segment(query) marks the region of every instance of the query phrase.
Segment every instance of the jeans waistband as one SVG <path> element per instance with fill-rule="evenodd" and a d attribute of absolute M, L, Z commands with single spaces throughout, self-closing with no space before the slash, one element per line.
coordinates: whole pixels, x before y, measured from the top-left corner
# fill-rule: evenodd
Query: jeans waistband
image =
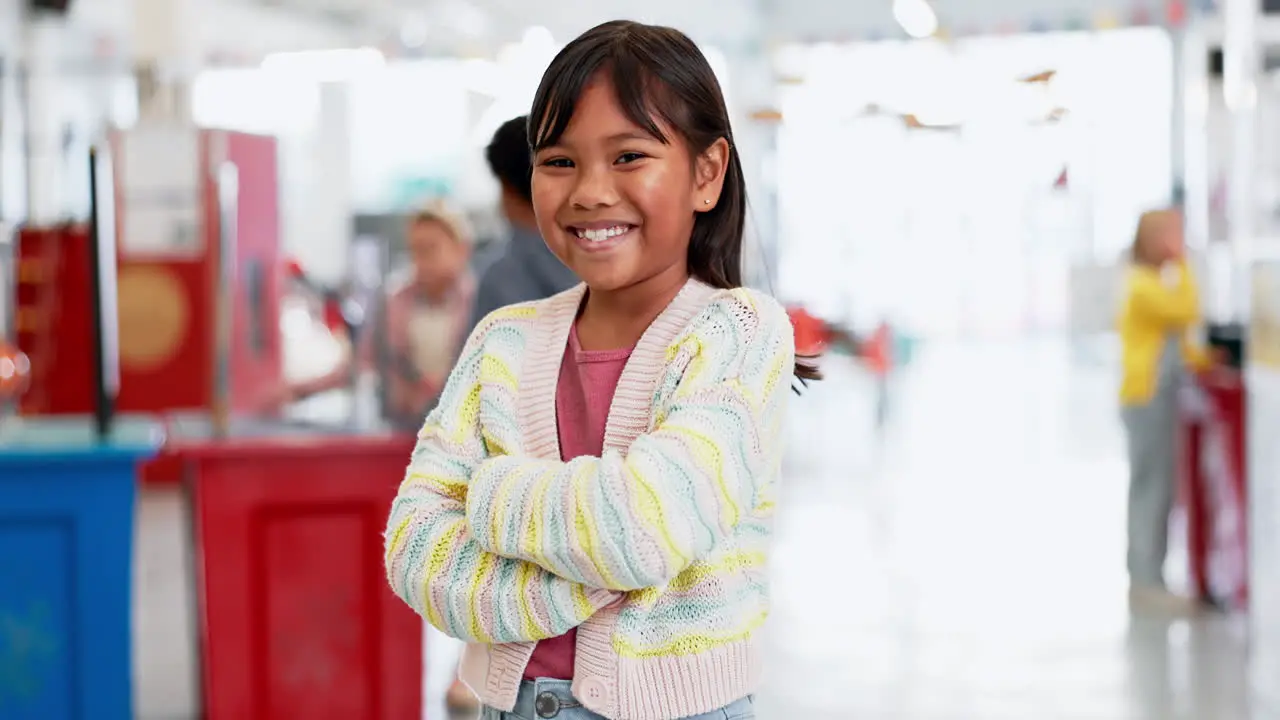
<path fill-rule="evenodd" d="M 514 713 L 526 719 L 565 717 L 565 711 L 575 710 L 579 713 L 572 717 L 592 717 L 596 714 L 586 710 L 571 693 L 571 681 L 540 678 L 533 681 L 522 681 L 519 689 Z"/>

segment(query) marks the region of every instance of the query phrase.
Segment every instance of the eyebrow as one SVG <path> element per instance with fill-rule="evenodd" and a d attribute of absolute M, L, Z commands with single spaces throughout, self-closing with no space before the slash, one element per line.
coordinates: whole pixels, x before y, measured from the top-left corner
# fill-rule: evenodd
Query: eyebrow
<path fill-rule="evenodd" d="M 605 139 L 609 142 L 635 141 L 662 142 L 657 138 L 642 130 L 629 130 L 613 134 Z M 535 152 L 566 146 L 562 138 L 561 140 L 537 149 Z"/>
<path fill-rule="evenodd" d="M 608 140 L 613 141 L 635 140 L 652 141 L 657 141 L 657 138 L 648 133 L 641 130 L 633 130 L 615 134 L 609 137 Z"/>

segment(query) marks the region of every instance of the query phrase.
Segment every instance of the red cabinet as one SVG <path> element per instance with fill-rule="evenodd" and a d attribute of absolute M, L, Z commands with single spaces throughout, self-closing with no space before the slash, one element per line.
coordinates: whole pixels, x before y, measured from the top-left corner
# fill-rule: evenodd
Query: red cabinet
<path fill-rule="evenodd" d="M 272 720 L 290 718 L 349 720 L 414 719 L 421 717 L 422 620 L 388 589 L 382 558 L 384 522 L 412 451 L 412 436 L 320 437 L 213 442 L 181 449 L 190 464 L 199 554 L 198 581 L 203 607 L 203 666 L 205 705 L 209 720 Z"/>

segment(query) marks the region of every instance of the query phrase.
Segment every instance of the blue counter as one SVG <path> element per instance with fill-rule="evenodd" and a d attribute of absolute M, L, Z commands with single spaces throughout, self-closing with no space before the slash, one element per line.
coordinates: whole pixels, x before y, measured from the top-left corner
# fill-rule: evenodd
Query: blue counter
<path fill-rule="evenodd" d="M 121 421 L 110 439 L 99 443 L 86 420 L 9 420 L 0 425 L 0 718 L 7 720 L 54 720 L 88 718 L 108 720 L 132 720 L 130 628 L 131 573 L 136 464 L 155 453 L 163 439 L 157 425 L 140 420 Z"/>

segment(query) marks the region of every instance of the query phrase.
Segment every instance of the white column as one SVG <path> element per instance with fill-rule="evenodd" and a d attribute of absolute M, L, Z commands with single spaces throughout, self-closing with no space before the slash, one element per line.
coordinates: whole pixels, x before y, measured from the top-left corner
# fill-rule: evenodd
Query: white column
<path fill-rule="evenodd" d="M 27 109 L 25 128 L 27 139 L 27 222 L 38 225 L 57 223 L 65 218 L 65 174 L 62 159 L 62 144 L 64 128 L 67 119 L 61 102 L 64 89 L 61 85 L 59 62 L 66 34 L 65 19 L 55 16 L 40 14 L 30 16 L 25 26 L 25 102 Z"/>
<path fill-rule="evenodd" d="M 186 539 L 191 535 L 183 498 L 169 490 L 147 488 L 140 491 L 135 555 L 138 568 L 134 575 L 133 630 L 133 670 L 135 703 L 139 717 L 193 717 L 199 713 L 199 687 L 200 665 L 197 625 L 191 581 L 193 551 Z M 205 55 L 197 32 L 199 0 L 132 0 L 131 32 L 128 45 L 138 91 L 138 125 L 184 127 L 192 125 L 189 89 Z"/>
<path fill-rule="evenodd" d="M 287 252 L 294 254 L 311 275 L 321 282 L 334 283 L 346 277 L 353 222 L 353 199 L 351 164 L 350 90 L 346 82 L 321 83 L 317 122 L 312 133 L 295 139 L 281 138 L 286 146 L 281 158 L 283 209 L 286 218 L 283 242 Z"/>
<path fill-rule="evenodd" d="M 1175 142 L 1180 145 L 1181 164 L 1175 163 L 1175 174 L 1180 173 L 1184 191 L 1184 208 L 1187 241 L 1190 248 L 1197 252 L 1203 251 L 1210 241 L 1210 182 L 1208 160 L 1208 128 L 1207 124 L 1210 86 L 1207 63 L 1208 47 L 1202 26 L 1190 26 L 1179 35 L 1175 51 L 1180 58 L 1175 82 L 1178 89 L 1174 96 L 1181 106 L 1174 111 L 1181 119 L 1176 125 Z"/>
<path fill-rule="evenodd" d="M 21 74 L 19 70 L 19 57 L 7 52 L 0 60 L 0 243 L 6 242 L 4 222 L 11 223 L 22 218 L 26 210 L 26 167 L 22 136 L 21 109 L 21 99 L 17 85 Z M 0 4 L 0 47 L 22 47 L 22 24 L 21 7 L 16 3 Z"/>
<path fill-rule="evenodd" d="M 776 106 L 775 87 L 771 60 L 764 42 L 761 26 L 763 14 L 754 4 L 747 4 L 755 14 L 753 22 L 743 22 L 748 26 L 739 42 L 723 48 L 728 68 L 728 85 L 725 89 L 737 147 L 746 180 L 748 198 L 746 234 L 743 251 L 744 282 L 771 292 L 775 291 L 777 279 L 777 225 L 775 180 L 773 168 L 776 151 L 776 125 L 751 119 L 752 112 Z"/>
<path fill-rule="evenodd" d="M 1229 246 L 1226 250 L 1229 258 L 1232 307 L 1230 318 L 1239 319 L 1247 316 L 1248 294 L 1248 267 L 1255 243 L 1256 207 L 1256 128 L 1259 63 L 1257 29 L 1262 13 L 1260 0 L 1224 0 L 1222 10 L 1224 25 L 1224 69 L 1223 86 L 1226 105 L 1230 114 L 1230 155 L 1228 173 L 1227 217 Z M 1226 264 L 1221 258 L 1214 258 L 1215 265 Z"/>
<path fill-rule="evenodd" d="M 1186 121 L 1187 65 L 1188 57 L 1184 51 L 1187 32 L 1184 28 L 1169 28 L 1169 34 L 1173 46 L 1172 61 L 1173 78 L 1172 97 L 1171 136 L 1172 140 L 1171 155 L 1172 188 L 1185 192 L 1185 180 L 1186 172 L 1185 153 Z"/>
<path fill-rule="evenodd" d="M 139 92 L 139 118 L 141 122 L 189 123 L 191 114 L 189 89 L 204 60 L 204 50 L 198 28 L 204 6 L 202 0 L 133 0 L 133 27 L 132 47 Z"/>

